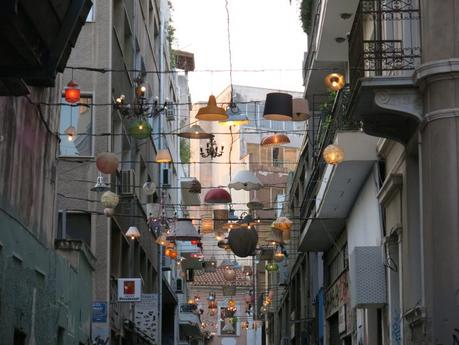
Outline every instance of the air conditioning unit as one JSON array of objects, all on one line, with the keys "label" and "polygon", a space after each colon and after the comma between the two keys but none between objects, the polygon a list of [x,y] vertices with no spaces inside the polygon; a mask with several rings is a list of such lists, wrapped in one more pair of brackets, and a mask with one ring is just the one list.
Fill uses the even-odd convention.
[{"label": "air conditioning unit", "polygon": [[133,195],[135,192],[135,174],[133,169],[128,169],[130,170],[122,170],[120,173],[120,178],[121,182],[120,187],[120,194],[125,195]]},{"label": "air conditioning unit", "polygon": [[166,116],[166,120],[169,121],[174,121],[175,119],[175,113],[174,106],[171,104],[169,104],[165,112]]}]

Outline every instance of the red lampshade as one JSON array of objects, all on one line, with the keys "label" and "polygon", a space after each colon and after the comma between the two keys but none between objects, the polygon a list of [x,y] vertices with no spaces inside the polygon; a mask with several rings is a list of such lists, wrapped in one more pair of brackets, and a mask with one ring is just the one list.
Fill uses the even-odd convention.
[{"label": "red lampshade", "polygon": [[191,240],[191,244],[193,245],[197,245],[199,242],[199,240]]},{"label": "red lampshade", "polygon": [[205,203],[217,204],[222,203],[231,203],[232,201],[231,195],[224,189],[220,188],[215,188],[210,190],[209,190],[205,196],[205,200],[204,198]]},{"label": "red lampshade", "polygon": [[77,83],[72,80],[67,84],[67,86],[65,89],[65,100],[69,103],[76,103],[80,101],[80,89]]}]

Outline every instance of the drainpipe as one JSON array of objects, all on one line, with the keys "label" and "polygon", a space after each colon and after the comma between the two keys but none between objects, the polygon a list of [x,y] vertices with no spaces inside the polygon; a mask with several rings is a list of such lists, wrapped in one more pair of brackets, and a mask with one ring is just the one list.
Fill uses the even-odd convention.
[{"label": "drainpipe", "polygon": [[425,308],[425,275],[424,262],[425,264],[424,255],[424,234],[423,199],[423,174],[422,167],[423,163],[422,154],[422,136],[420,131],[418,131],[418,165],[419,177],[418,175],[419,183],[419,213],[420,221],[419,225],[420,229],[420,239],[421,273],[421,296],[422,300],[421,305]]}]

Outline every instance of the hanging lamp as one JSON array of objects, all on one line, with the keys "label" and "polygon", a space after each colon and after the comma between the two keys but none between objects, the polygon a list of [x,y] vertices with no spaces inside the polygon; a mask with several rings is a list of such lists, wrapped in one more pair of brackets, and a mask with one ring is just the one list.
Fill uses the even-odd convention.
[{"label": "hanging lamp", "polygon": [[263,138],[262,139],[260,143],[261,146],[275,146],[284,145],[290,143],[290,140],[287,135],[277,133]]},{"label": "hanging lamp", "polygon": [[341,163],[344,159],[344,153],[343,149],[339,146],[338,145],[330,144],[324,149],[323,153],[323,157],[325,161],[327,164],[336,165]]},{"label": "hanging lamp", "polygon": [[155,242],[160,245],[162,246],[166,246],[168,244],[167,237],[165,233],[161,233],[161,235],[157,238]]},{"label": "hanging lamp", "polygon": [[158,163],[168,163],[172,162],[172,158],[168,149],[161,149],[157,152],[155,161]]},{"label": "hanging lamp", "polygon": [[182,132],[178,134],[178,136],[189,139],[210,139],[212,136],[212,134],[205,132],[199,125],[195,124],[190,127],[185,128]]},{"label": "hanging lamp", "polygon": [[224,189],[220,188],[213,188],[206,193],[204,200],[205,203],[216,204],[222,204],[231,203],[232,201],[231,195]]},{"label": "hanging lamp", "polygon": [[228,117],[228,116],[225,111],[222,107],[218,107],[217,105],[215,96],[211,95],[206,106],[199,109],[197,115],[195,116],[197,120],[204,121],[225,121]]},{"label": "hanging lamp", "polygon": [[237,172],[233,179],[228,185],[228,187],[238,190],[242,189],[247,191],[258,190],[263,187],[263,183],[256,177],[254,173],[248,170],[242,170]]},{"label": "hanging lamp", "polygon": [[145,139],[151,136],[152,130],[151,126],[150,125],[146,120],[142,119],[134,119],[129,122],[128,127],[128,135],[138,140]]},{"label": "hanging lamp", "polygon": [[99,174],[98,174],[95,186],[90,189],[91,191],[100,192],[104,192],[109,190],[109,188],[105,183],[103,177],[99,171]]},{"label": "hanging lamp", "polygon": [[177,220],[171,234],[167,236],[167,240],[172,241],[187,241],[200,240],[201,237],[193,225],[191,219],[182,218]]},{"label": "hanging lamp", "polygon": [[264,206],[262,202],[259,201],[257,197],[254,197],[251,201],[247,203],[247,206],[249,210],[259,210],[263,209]]},{"label": "hanging lamp", "polygon": [[142,189],[145,195],[152,195],[155,193],[156,189],[156,184],[151,180],[150,176],[147,176],[147,179],[145,183],[143,184]]},{"label": "hanging lamp", "polygon": [[276,229],[272,229],[271,234],[266,240],[266,242],[267,242],[275,246],[275,245],[280,244],[284,244],[283,238],[282,237],[282,233],[281,231]]},{"label": "hanging lamp", "polygon": [[292,121],[305,121],[310,118],[311,115],[309,109],[309,105],[307,99],[301,98],[294,98],[292,101]]},{"label": "hanging lamp", "polygon": [[242,113],[237,105],[233,103],[231,103],[227,110],[226,114],[228,115],[228,119],[224,121],[218,121],[219,125],[226,126],[241,126],[249,123],[250,121],[246,114]]},{"label": "hanging lamp", "polygon": [[120,199],[118,195],[117,194],[110,191],[107,191],[103,193],[101,197],[101,204],[106,208],[116,208],[116,207],[119,203]]},{"label": "hanging lamp", "polygon": [[267,93],[266,98],[263,116],[266,120],[283,121],[292,121],[292,96],[289,94],[276,92],[274,93]]},{"label": "hanging lamp", "polygon": [[326,76],[324,81],[327,88],[333,91],[338,91],[344,87],[345,83],[345,79],[343,75],[339,73],[331,73]]},{"label": "hanging lamp", "polygon": [[140,238],[141,235],[140,232],[137,227],[133,226],[130,226],[125,235],[132,240],[134,240]]},{"label": "hanging lamp", "polygon": [[99,171],[105,174],[112,174],[116,172],[118,168],[119,162],[118,158],[115,153],[109,152],[102,152],[104,153],[99,153],[96,158],[96,166]]},{"label": "hanging lamp", "polygon": [[80,89],[77,83],[73,80],[71,80],[67,85],[65,88],[64,94],[65,100],[69,103],[76,103],[80,101]]},{"label": "hanging lamp", "polygon": [[290,231],[292,227],[292,221],[288,218],[284,216],[280,216],[272,223],[272,227],[279,230],[284,231]]},{"label": "hanging lamp", "polygon": [[213,222],[212,218],[207,217],[203,217],[202,219],[201,217],[201,223],[200,225],[201,233],[205,234],[212,233],[213,231]]},{"label": "hanging lamp", "polygon": [[273,263],[267,263],[265,267],[266,271],[271,272],[275,272],[279,270],[279,267],[277,263],[271,262]]}]

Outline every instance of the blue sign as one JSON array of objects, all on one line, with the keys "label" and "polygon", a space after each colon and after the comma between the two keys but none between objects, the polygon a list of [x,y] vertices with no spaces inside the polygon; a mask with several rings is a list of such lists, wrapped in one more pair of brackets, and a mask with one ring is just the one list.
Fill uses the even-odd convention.
[{"label": "blue sign", "polygon": [[92,322],[99,322],[103,323],[107,322],[107,303],[105,302],[94,302],[92,305]]}]

